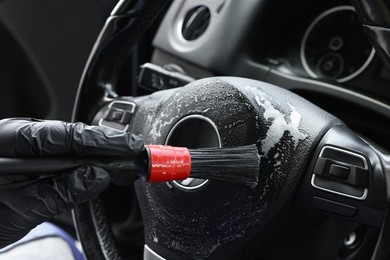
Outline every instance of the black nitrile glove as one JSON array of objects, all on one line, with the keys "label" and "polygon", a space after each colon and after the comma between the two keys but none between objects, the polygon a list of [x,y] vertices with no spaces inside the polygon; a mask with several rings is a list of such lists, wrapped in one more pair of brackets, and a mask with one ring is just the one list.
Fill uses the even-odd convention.
[{"label": "black nitrile glove", "polygon": [[[110,179],[106,171],[98,167],[86,166],[67,172],[58,173],[53,177],[21,176],[0,176],[0,248],[16,241],[23,237],[33,228],[39,224],[73,208],[78,204],[94,198],[108,186]],[[58,156],[129,156],[127,157],[137,156],[143,152],[144,144],[142,140],[134,135],[105,127],[90,126],[80,123],[68,123],[57,121],[43,121],[32,119],[21,119],[16,118],[0,120],[0,157],[35,157]]]}]

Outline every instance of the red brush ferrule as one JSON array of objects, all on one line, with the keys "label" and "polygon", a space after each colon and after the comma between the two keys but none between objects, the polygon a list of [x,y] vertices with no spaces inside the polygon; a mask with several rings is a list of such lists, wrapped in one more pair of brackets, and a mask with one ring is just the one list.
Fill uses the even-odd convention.
[{"label": "red brush ferrule", "polygon": [[160,145],[147,145],[149,151],[150,167],[149,182],[160,182],[176,180],[182,180],[187,178],[190,176],[191,168],[191,157],[188,149],[183,147],[176,147]]}]

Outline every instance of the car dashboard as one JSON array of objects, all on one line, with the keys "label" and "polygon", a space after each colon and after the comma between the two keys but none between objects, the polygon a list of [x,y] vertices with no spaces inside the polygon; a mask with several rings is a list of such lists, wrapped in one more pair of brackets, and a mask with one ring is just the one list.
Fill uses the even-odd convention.
[{"label": "car dashboard", "polygon": [[[390,149],[389,127],[382,122],[388,121],[390,92],[387,87],[390,82],[390,73],[375,52],[364,33],[354,9],[348,1],[311,1],[303,0],[291,2],[283,1],[250,1],[243,4],[238,1],[221,0],[217,1],[173,1],[158,30],[153,43],[155,49],[153,54],[152,63],[183,73],[196,79],[210,76],[221,75],[244,77],[260,80],[291,90],[337,116],[360,135],[384,149]],[[167,85],[160,88],[171,87]]]}]

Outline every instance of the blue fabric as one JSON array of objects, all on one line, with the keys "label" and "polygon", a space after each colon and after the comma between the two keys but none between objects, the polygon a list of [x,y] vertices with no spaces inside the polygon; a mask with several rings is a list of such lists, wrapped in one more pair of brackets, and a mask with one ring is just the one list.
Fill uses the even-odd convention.
[{"label": "blue fabric", "polygon": [[[57,226],[48,222],[39,225],[35,228],[22,239],[0,250],[0,254],[3,252],[16,249],[17,246],[20,245],[43,238],[50,237],[59,237],[65,240],[69,245],[76,260],[85,260],[85,257],[75,245],[75,240],[67,233],[63,230]],[[37,250],[42,250],[41,248]]]}]

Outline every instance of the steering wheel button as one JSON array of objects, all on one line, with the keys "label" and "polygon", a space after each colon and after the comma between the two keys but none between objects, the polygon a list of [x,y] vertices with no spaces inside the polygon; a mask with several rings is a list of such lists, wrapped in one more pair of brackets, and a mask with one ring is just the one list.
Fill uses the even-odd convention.
[{"label": "steering wheel button", "polygon": [[110,121],[114,121],[118,122],[122,121],[122,119],[125,113],[126,112],[120,109],[112,108],[111,108],[106,118],[106,120]]},{"label": "steering wheel button", "polygon": [[345,149],[329,146],[324,146],[321,151],[320,156],[322,158],[326,158],[333,161],[336,161],[362,168],[367,168],[367,161],[362,155]]},{"label": "steering wheel button", "polygon": [[331,176],[345,180],[348,179],[350,172],[350,168],[348,167],[335,164],[331,164],[329,170],[329,175]]},{"label": "steering wheel button", "polygon": [[127,111],[125,111],[120,121],[121,124],[129,124],[132,118],[132,116],[133,114]]}]

